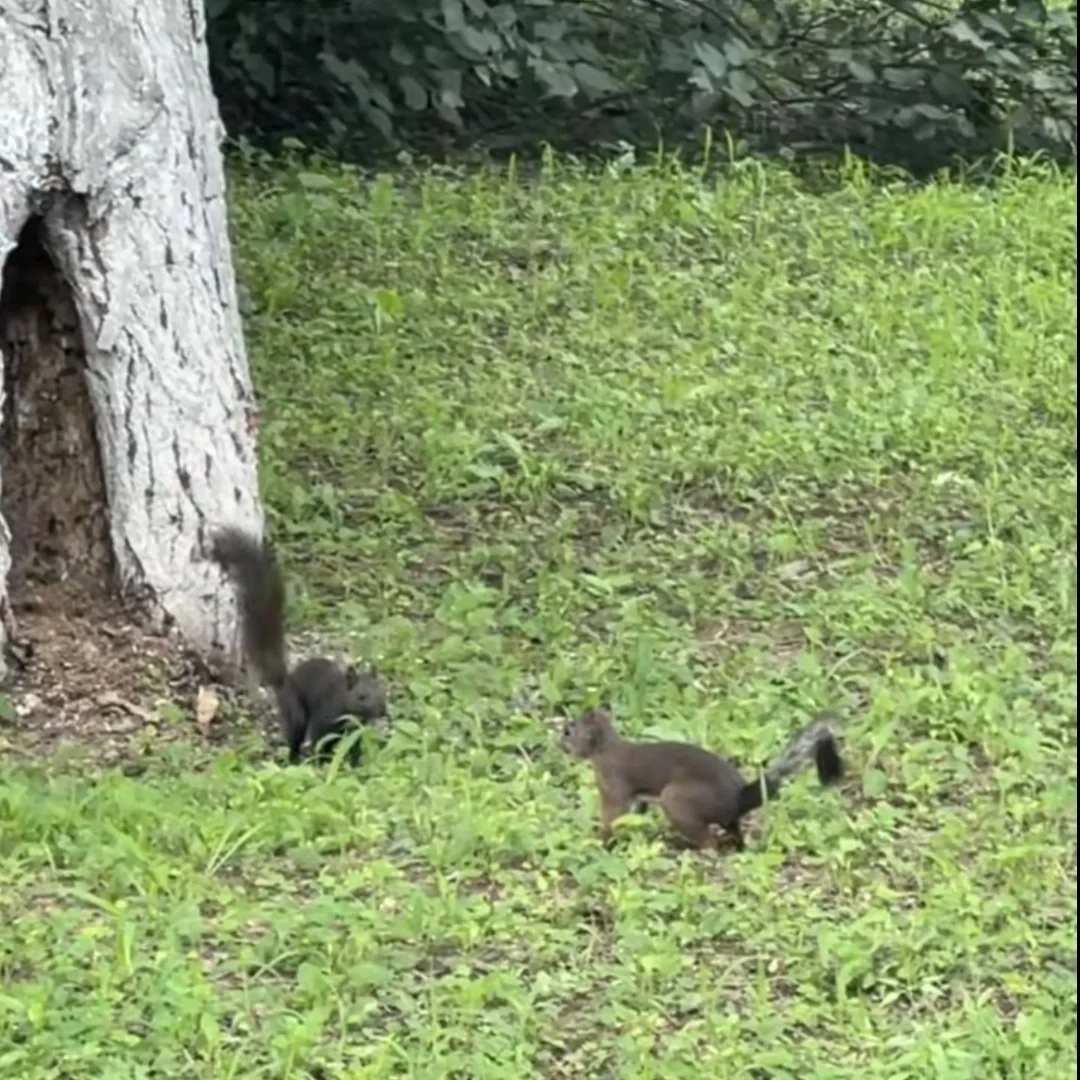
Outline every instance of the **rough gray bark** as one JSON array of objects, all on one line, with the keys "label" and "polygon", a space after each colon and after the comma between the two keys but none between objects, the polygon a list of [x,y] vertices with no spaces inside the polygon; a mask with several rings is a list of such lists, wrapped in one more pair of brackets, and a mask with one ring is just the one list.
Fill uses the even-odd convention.
[{"label": "rough gray bark", "polygon": [[[261,532],[255,457],[255,411],[238,310],[227,229],[220,118],[209,79],[202,0],[0,0],[0,263],[7,261],[30,219],[40,220],[42,243],[72,299],[85,354],[85,377],[107,503],[107,528],[116,587],[142,598],[153,613],[199,648],[236,647],[234,604],[217,571],[200,554],[205,530],[229,522]],[[0,521],[0,608],[6,614],[13,523]],[[20,391],[0,370],[0,403],[6,396]]]}]

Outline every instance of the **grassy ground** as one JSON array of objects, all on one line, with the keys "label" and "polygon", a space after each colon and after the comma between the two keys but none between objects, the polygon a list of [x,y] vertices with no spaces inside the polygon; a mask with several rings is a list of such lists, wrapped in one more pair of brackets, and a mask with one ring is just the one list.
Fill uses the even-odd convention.
[{"label": "grassy ground", "polygon": [[[1064,1079],[1076,1069],[1075,178],[1016,167],[994,188],[872,186],[857,169],[826,196],[803,195],[785,175],[749,165],[718,185],[665,166],[584,175],[558,165],[529,191],[505,175],[437,174],[368,189],[334,169],[235,178],[233,216],[253,369],[262,401],[263,493],[293,582],[293,619],[380,661],[392,682],[396,733],[353,775],[280,768],[255,744],[216,754],[173,748],[141,779],[52,768],[0,771],[0,1075],[31,1078],[690,1078]],[[760,818],[746,854],[716,859],[676,850],[656,813],[626,822],[616,851],[598,847],[590,775],[561,756],[539,714],[557,700],[578,705],[608,694],[628,732],[704,740],[752,768],[821,706],[841,711],[852,778],[837,792],[800,778]]]}]

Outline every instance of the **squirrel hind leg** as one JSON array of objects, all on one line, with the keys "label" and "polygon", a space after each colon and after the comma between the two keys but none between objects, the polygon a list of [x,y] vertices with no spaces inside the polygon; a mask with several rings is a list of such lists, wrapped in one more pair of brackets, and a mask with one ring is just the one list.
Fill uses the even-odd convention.
[{"label": "squirrel hind leg", "polygon": [[707,803],[712,800],[701,798],[691,787],[670,783],[661,793],[659,800],[660,804],[672,826],[688,841],[699,850],[716,849],[718,845],[718,838],[710,828]]},{"label": "squirrel hind leg", "polygon": [[745,850],[745,840],[742,829],[740,820],[735,820],[734,822],[723,826],[724,835],[736,852],[741,852]]}]

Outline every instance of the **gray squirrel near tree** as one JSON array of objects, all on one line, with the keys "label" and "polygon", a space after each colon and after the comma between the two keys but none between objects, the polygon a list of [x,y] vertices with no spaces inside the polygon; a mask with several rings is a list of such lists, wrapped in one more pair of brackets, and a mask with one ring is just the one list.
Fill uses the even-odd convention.
[{"label": "gray squirrel near tree", "polygon": [[[291,764],[299,761],[306,740],[316,757],[325,759],[358,722],[367,724],[384,721],[387,716],[386,690],[374,666],[363,672],[351,665],[344,668],[326,658],[310,658],[288,671],[284,632],[285,586],[282,572],[271,547],[239,529],[228,527],[216,532],[211,541],[210,557],[226,572],[236,586],[244,654],[261,680],[275,691]],[[357,764],[361,751],[358,739],[349,750],[350,764]]]}]

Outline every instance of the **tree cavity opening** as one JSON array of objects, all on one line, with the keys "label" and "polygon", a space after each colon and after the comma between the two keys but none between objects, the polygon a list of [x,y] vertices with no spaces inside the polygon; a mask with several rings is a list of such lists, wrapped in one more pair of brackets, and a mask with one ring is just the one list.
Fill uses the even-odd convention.
[{"label": "tree cavity opening", "polygon": [[47,250],[42,219],[30,218],[4,265],[0,290],[0,352],[3,358],[3,409],[0,418],[0,510],[10,530],[12,566],[8,587],[15,598],[40,586],[72,585],[85,595],[110,595],[115,579],[109,533],[106,491],[88,386],[84,343],[73,297]]}]

